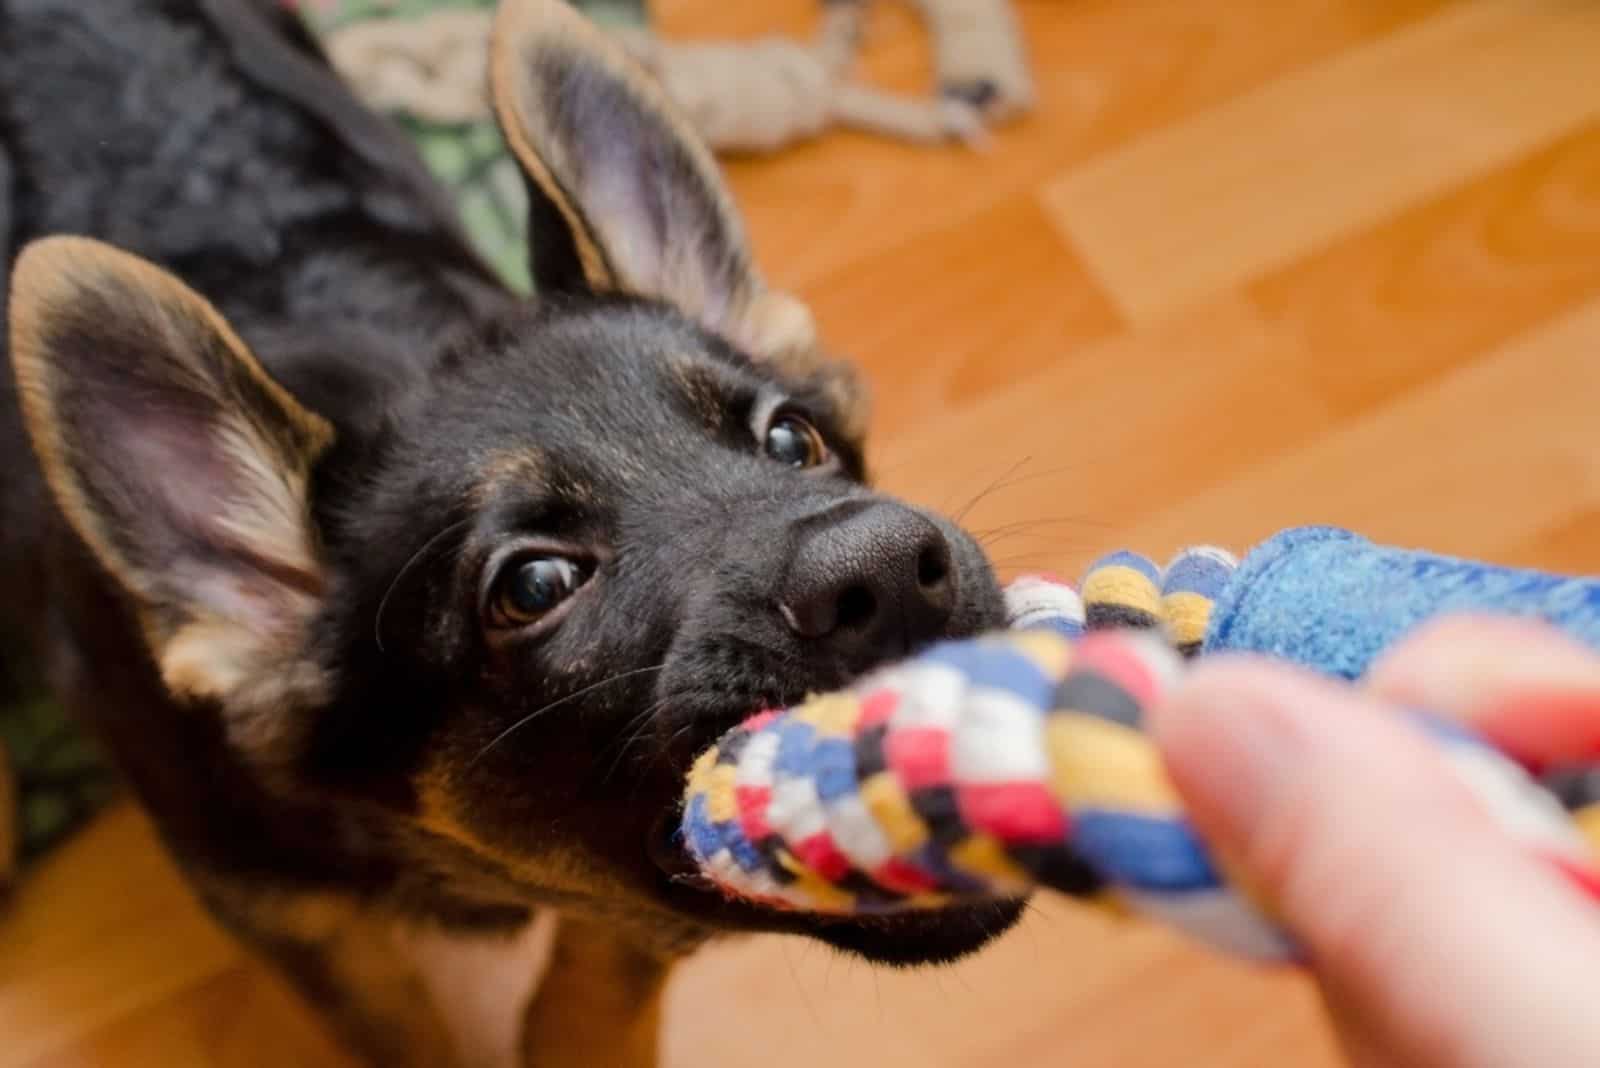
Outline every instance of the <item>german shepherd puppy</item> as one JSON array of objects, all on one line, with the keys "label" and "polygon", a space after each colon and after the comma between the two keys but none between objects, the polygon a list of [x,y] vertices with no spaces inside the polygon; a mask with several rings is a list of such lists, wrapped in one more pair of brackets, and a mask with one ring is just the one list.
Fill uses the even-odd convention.
[{"label": "german shepherd puppy", "polygon": [[858,922],[780,916],[726,901],[691,880],[671,833],[684,771],[695,751],[749,712],[838,686],[876,664],[1001,622],[998,587],[976,543],[949,521],[873,492],[864,480],[862,392],[846,369],[824,354],[803,306],[763,283],[713,161],[641,72],[559,0],[506,0],[497,20],[491,73],[499,123],[530,184],[535,302],[509,293],[469,249],[448,202],[399,134],[360,106],[278,0],[0,0],[0,269],[8,273],[9,360],[0,387],[0,626],[15,687],[46,689],[100,736],[206,907],[322,1010],[355,1051],[381,1065],[653,1064],[659,995],[669,963],[722,931],[799,931],[879,963],[947,962],[979,947],[1014,921],[1019,905]]}]

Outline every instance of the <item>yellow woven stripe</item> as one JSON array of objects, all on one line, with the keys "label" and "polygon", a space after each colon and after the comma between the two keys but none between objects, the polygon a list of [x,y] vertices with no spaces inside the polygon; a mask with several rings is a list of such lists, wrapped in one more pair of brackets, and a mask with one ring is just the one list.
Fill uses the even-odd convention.
[{"label": "yellow woven stripe", "polygon": [[1027,874],[1007,857],[1001,844],[989,834],[975,834],[967,838],[949,851],[949,859],[959,869],[988,880],[1023,885],[1028,881]]},{"label": "yellow woven stripe", "polygon": [[1095,716],[1072,711],[1051,715],[1045,724],[1045,744],[1052,771],[1052,784],[1059,799],[1072,807],[1100,807],[1156,816],[1172,816],[1179,812],[1181,805],[1154,747],[1140,732]]},{"label": "yellow woven stripe", "polygon": [[860,792],[863,802],[896,853],[906,853],[923,845],[928,839],[928,830],[911,806],[909,799],[891,773],[885,771],[872,776],[861,784]]},{"label": "yellow woven stripe", "polygon": [[720,747],[714,746],[701,754],[692,765],[688,778],[688,790],[695,793],[703,792],[706,788],[709,777],[719,758]]},{"label": "yellow woven stripe", "polygon": [[1573,812],[1572,817],[1579,831],[1587,840],[1593,852],[1600,856],[1600,803],[1593,803]]},{"label": "yellow woven stripe", "polygon": [[1159,617],[1161,609],[1159,589],[1143,573],[1124,565],[1109,565],[1092,571],[1085,581],[1082,592],[1085,604],[1112,604],[1140,610]]},{"label": "yellow woven stripe", "polygon": [[1063,679],[1071,662],[1072,643],[1060,635],[1041,630],[1037,631],[1022,631],[1010,636],[1011,645],[1020,653],[1036,665],[1048,678]]},{"label": "yellow woven stripe", "polygon": [[1211,599],[1195,592],[1175,592],[1165,595],[1162,602],[1169,638],[1174,644],[1183,645],[1198,643],[1203,640],[1208,626],[1213,604]]},{"label": "yellow woven stripe", "polygon": [[853,911],[855,903],[854,895],[824,880],[786,849],[779,851],[777,855],[781,865],[795,876],[795,880],[789,890],[800,889],[815,908],[826,911],[843,912]]},{"label": "yellow woven stripe", "polygon": [[737,768],[730,764],[718,764],[710,770],[706,781],[707,810],[711,819],[718,822],[733,820],[737,817],[736,788]]},{"label": "yellow woven stripe", "polygon": [[837,693],[811,699],[792,712],[794,720],[812,725],[822,737],[852,737],[860,712],[860,702],[853,696],[847,693]]}]

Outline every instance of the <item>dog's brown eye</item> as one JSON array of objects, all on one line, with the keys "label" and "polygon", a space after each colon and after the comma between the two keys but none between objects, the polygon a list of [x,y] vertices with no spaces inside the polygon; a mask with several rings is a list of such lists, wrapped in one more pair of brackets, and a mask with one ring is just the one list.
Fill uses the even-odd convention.
[{"label": "dog's brown eye", "polygon": [[764,444],[766,454],[781,463],[797,468],[809,468],[821,464],[827,458],[827,450],[819,432],[809,423],[800,417],[786,413],[774,420],[767,429]]},{"label": "dog's brown eye", "polygon": [[509,567],[501,581],[491,608],[491,620],[496,626],[507,627],[526,626],[543,619],[580,588],[588,576],[584,566],[570,559],[554,556],[526,558]]}]

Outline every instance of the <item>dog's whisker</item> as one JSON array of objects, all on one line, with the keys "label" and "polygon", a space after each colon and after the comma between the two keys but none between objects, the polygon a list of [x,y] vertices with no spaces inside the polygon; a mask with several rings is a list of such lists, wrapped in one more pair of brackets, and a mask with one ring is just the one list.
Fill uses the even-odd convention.
[{"label": "dog's whisker", "polygon": [[1033,460],[1030,454],[1015,462],[992,481],[951,516],[952,521],[958,524],[980,503],[987,497],[1003,486],[1005,482]]},{"label": "dog's whisker", "polygon": [[384,616],[393,595],[413,567],[418,563],[442,540],[448,536],[471,524],[473,520],[469,517],[450,524],[433,535],[407,559],[386,588],[384,594],[380,600],[374,619],[374,639],[379,652],[384,653],[385,649],[382,632],[382,624]]},{"label": "dog's whisker", "polygon": [[522,717],[495,737],[476,754],[468,766],[473,766],[510,735],[534,720],[555,709],[587,695],[599,689],[633,677],[663,670],[666,664],[657,665],[625,671],[590,684],[545,705]]},{"label": "dog's whisker", "polygon": [[599,756],[603,757],[614,746],[617,750],[607,771],[601,780],[601,784],[608,782],[634,744],[643,738],[651,725],[654,715],[669,704],[670,698],[664,697],[649,703],[645,708],[630,719],[618,733],[616,737]]}]

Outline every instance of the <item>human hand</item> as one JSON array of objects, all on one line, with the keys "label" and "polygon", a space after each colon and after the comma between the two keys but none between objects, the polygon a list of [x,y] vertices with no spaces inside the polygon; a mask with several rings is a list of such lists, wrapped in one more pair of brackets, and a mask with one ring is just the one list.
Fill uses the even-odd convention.
[{"label": "human hand", "polygon": [[1545,724],[1533,742],[1548,762],[1600,758],[1600,656],[1540,626],[1519,621],[1467,618],[1436,622],[1389,653],[1357,687],[1254,658],[1225,656],[1199,663],[1166,705],[1152,712],[1153,733],[1197,829],[1265,898],[1305,950],[1346,1051],[1355,1065],[1546,1068],[1600,1064],[1600,909],[1554,868],[1534,858],[1489,820],[1437,752],[1393,711],[1402,704],[1474,722],[1514,707]]}]

